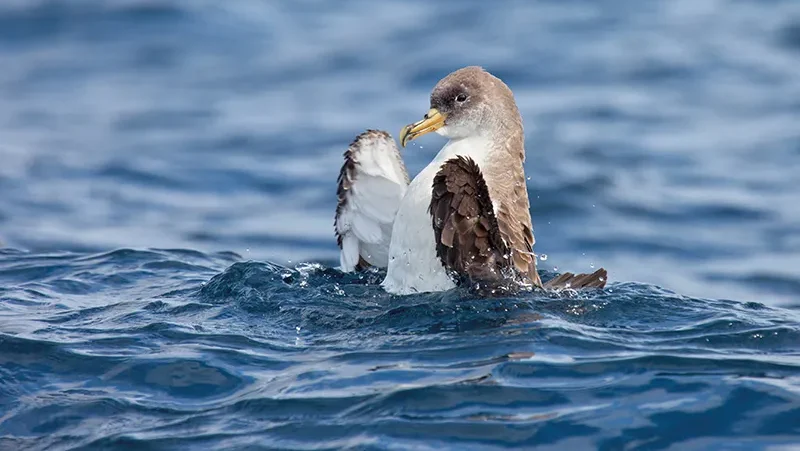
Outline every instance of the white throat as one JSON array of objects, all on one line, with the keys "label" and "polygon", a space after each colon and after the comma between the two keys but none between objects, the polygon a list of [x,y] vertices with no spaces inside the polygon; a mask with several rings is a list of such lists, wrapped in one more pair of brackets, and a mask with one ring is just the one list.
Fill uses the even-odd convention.
[{"label": "white throat", "polygon": [[435,165],[435,172],[438,172],[440,166],[446,161],[457,156],[462,156],[469,157],[477,163],[482,170],[485,163],[488,159],[490,152],[493,147],[489,138],[485,136],[475,135],[464,138],[451,138],[434,158],[431,163],[425,168],[426,170]]}]

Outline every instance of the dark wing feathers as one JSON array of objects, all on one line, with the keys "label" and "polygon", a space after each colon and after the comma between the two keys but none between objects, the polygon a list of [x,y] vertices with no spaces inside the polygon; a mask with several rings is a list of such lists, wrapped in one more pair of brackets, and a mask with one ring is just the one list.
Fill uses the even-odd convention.
[{"label": "dark wing feathers", "polygon": [[571,289],[594,288],[604,288],[607,280],[607,272],[603,267],[590,274],[580,274],[576,275],[568,272],[562,274],[547,282],[544,286],[545,288],[554,289],[573,288]]},{"label": "dark wing feathers", "polygon": [[[518,276],[537,287],[542,287],[536,268],[536,262],[533,253],[533,235],[530,226],[521,219],[514,216],[515,210],[501,204],[496,215],[485,180],[479,167],[471,158],[459,156],[444,163],[433,181],[431,202],[429,207],[435,238],[436,252],[444,267],[455,276],[481,282],[500,282],[509,277]],[[545,284],[544,288],[604,288],[607,278],[606,270],[602,268],[591,274],[564,273]],[[514,193],[516,200],[525,203],[524,214],[529,214],[527,207],[527,193]]]},{"label": "dark wing feathers", "polygon": [[472,159],[460,156],[447,161],[436,175],[433,182],[431,202],[429,206],[435,237],[437,255],[447,269],[459,276],[466,276],[474,280],[503,280],[503,270],[509,266],[508,249],[500,234],[489,193],[480,169]]},{"label": "dark wing feathers", "polygon": [[348,202],[348,195],[355,179],[356,162],[353,156],[354,151],[353,148],[354,143],[343,153],[344,161],[337,179],[337,197],[338,201],[336,209],[334,224],[334,229],[336,233],[337,245],[341,250],[343,238],[337,229],[337,224],[342,213],[346,207]]}]

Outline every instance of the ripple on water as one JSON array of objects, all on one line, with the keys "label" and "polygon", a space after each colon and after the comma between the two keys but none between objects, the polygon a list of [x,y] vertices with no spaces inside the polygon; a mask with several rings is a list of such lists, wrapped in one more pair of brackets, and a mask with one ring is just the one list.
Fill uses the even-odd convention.
[{"label": "ripple on water", "polygon": [[[610,290],[481,299],[463,290],[402,297],[390,296],[380,290],[381,271],[346,275],[320,264],[286,267],[272,263],[240,261],[230,264],[231,257],[184,251],[119,251],[104,254],[59,256],[59,278],[42,273],[45,288],[80,274],[93,290],[72,293],[58,310],[43,310],[39,304],[5,304],[27,290],[23,285],[4,289],[0,325],[13,319],[27,328],[0,327],[0,425],[11,443],[59,447],[176,446],[229,447],[241,444],[270,443],[302,448],[314,443],[366,445],[365,435],[380,443],[416,444],[444,440],[448,447],[470,442],[499,446],[562,444],[567,436],[579,443],[615,448],[621,437],[644,435],[665,443],[681,443],[707,434],[688,425],[705,422],[725,437],[761,435],[775,438],[796,432],[792,416],[797,413],[798,343],[800,328],[796,313],[759,304],[689,298],[658,287],[634,283],[611,283]],[[116,283],[111,279],[84,276],[146,266],[152,271],[133,283]],[[53,257],[18,254],[37,273],[36,265],[52,266]],[[150,295],[151,285],[174,285],[173,289]],[[686,434],[672,436],[669,424],[678,424]],[[0,260],[0,273],[20,263]]]}]

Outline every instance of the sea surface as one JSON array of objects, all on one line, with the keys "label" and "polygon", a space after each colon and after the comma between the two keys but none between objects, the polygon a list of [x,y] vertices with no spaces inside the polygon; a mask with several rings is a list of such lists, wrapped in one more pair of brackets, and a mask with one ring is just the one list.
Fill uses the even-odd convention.
[{"label": "sea surface", "polygon": [[[0,15],[0,450],[479,450],[500,449],[587,450],[800,450],[800,0],[638,0],[432,1],[2,0]],[[368,127],[397,132],[427,112],[429,90],[448,72],[467,65],[481,65],[510,84],[525,123],[529,195],[543,276],[607,268],[610,282],[605,290],[481,298],[464,289],[398,298],[380,290],[381,271],[341,274],[332,225],[341,155],[353,138]],[[428,134],[402,151],[412,176],[428,163],[445,139]]]}]

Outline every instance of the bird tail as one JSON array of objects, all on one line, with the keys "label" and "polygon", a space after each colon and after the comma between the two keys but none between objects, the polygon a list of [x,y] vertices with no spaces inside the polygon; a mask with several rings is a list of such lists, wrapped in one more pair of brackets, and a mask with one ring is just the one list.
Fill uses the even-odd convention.
[{"label": "bird tail", "polygon": [[607,272],[603,267],[590,274],[575,274],[568,272],[562,274],[552,279],[543,285],[545,289],[561,289],[568,288],[572,289],[593,288],[604,288],[607,281]]}]

